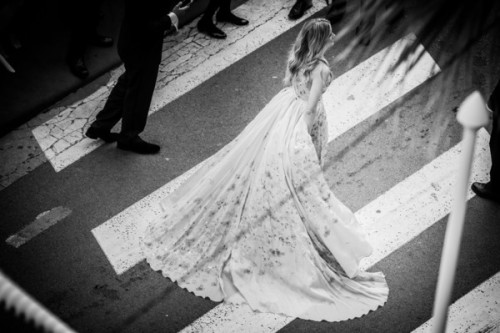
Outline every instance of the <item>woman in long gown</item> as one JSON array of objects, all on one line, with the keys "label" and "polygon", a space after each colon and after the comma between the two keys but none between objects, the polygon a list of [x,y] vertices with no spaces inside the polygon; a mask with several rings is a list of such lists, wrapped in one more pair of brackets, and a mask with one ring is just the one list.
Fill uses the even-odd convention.
[{"label": "woman in long gown", "polygon": [[332,74],[324,57],[325,51],[333,45],[334,34],[328,20],[314,19],[305,23],[291,49],[285,80],[286,87],[273,98],[239,136],[206,161],[202,168],[175,191],[161,202],[163,213],[160,218],[151,222],[145,232],[142,245],[145,256],[151,267],[195,294],[212,300],[248,304],[254,311],[275,313],[312,320],[340,321],[361,316],[386,303],[388,288],[383,274],[358,271],[360,259],[371,254],[372,250],[351,211],[335,197],[326,182],[321,168],[328,138],[326,119],[321,97],[332,79]]}]

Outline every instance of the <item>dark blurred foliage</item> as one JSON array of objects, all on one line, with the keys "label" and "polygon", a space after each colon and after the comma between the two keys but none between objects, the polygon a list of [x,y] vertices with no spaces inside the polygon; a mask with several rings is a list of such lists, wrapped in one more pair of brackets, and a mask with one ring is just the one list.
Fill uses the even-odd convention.
[{"label": "dark blurred foliage", "polygon": [[[433,79],[435,90],[428,92],[426,105],[421,106],[420,111],[428,114],[433,113],[437,115],[430,131],[432,135],[428,153],[430,158],[435,156],[447,127],[455,121],[448,111],[456,112],[461,102],[474,90],[479,90],[486,100],[500,77],[500,0],[424,0],[330,0],[330,10],[326,17],[335,18],[339,11],[343,13],[342,19],[334,21],[334,30],[338,32],[336,38],[340,45],[347,45],[336,57],[336,61],[348,61],[350,67],[373,54],[379,49],[389,32],[396,30],[403,35],[414,34],[417,38],[407,44],[399,59],[395,62],[391,70],[402,66],[408,73],[427,51],[433,49],[432,56],[439,66],[440,72]],[[478,65],[482,66],[480,71]]]},{"label": "dark blurred foliage", "polygon": [[[415,1],[417,2],[392,0],[358,0],[346,2],[346,12],[347,22],[337,36],[340,39],[352,36],[352,32],[357,32],[342,56],[346,57],[352,55],[352,49],[360,45],[366,46],[365,52],[371,53],[375,47],[384,37],[390,25],[400,21],[405,25],[407,31],[415,33],[418,38],[403,53],[396,66],[398,66],[412,58],[409,69],[420,57],[409,56],[416,52],[419,44],[428,45],[441,40],[449,40],[454,44],[452,52],[441,67],[442,70],[448,69],[468,53],[478,40],[485,35],[494,31],[498,33],[500,29],[500,0],[461,0],[457,1],[447,0]],[[335,3],[343,0],[334,0]],[[367,46],[367,40],[371,41]]]}]

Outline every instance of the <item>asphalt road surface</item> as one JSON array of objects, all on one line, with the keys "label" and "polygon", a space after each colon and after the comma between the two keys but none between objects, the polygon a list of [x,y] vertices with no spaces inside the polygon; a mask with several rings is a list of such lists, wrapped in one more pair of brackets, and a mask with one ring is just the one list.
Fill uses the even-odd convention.
[{"label": "asphalt road surface", "polygon": [[[67,141],[65,156],[45,152],[45,160],[0,191],[0,268],[10,278],[78,332],[292,332],[424,332],[429,327],[444,235],[451,205],[451,193],[457,172],[457,161],[461,148],[461,127],[456,120],[457,108],[467,95],[477,89],[484,95],[489,93],[500,74],[500,59],[487,52],[498,39],[487,34],[475,49],[472,76],[461,75],[456,79],[452,94],[434,105],[428,102],[439,90],[440,52],[446,52],[447,43],[424,45],[426,55],[409,76],[383,75],[382,68],[395,59],[397,47],[414,36],[403,32],[404,20],[389,28],[385,38],[372,53],[354,62],[335,60],[345,45],[338,44],[326,54],[336,78],[324,97],[328,115],[330,136],[325,173],[328,183],[339,199],[355,212],[376,248],[374,256],[363,264],[365,269],[384,272],[390,289],[389,301],[383,307],[360,318],[338,323],[315,322],[268,314],[259,314],[196,297],[153,270],[144,261],[137,246],[139,232],[144,224],[158,213],[157,201],[177,186],[201,163],[235,138],[281,88],[288,49],[301,27],[301,22],[280,24],[290,6],[280,9],[226,46],[210,54],[210,45],[199,42],[197,54],[208,54],[206,62],[193,65],[194,60],[185,57],[169,68],[167,56],[163,74],[182,68],[184,60],[188,69],[159,86],[143,138],[162,145],[160,155],[142,156],[116,149],[115,145],[82,139],[83,129],[105,100],[105,92],[68,107],[75,126],[80,126],[80,138]],[[500,205],[469,194],[466,218],[448,325],[456,332],[496,332],[500,327]],[[473,180],[487,181],[489,162],[487,127],[478,132]],[[250,1],[237,9],[255,22],[256,5]],[[50,127],[50,120],[34,130],[35,136]],[[323,7],[317,2],[312,13]],[[76,110],[91,110],[88,114]]]}]

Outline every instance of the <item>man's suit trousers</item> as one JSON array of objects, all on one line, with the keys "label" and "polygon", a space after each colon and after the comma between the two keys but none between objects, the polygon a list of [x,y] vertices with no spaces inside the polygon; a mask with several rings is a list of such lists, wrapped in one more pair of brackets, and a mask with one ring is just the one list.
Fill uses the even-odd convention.
[{"label": "man's suit trousers", "polygon": [[137,136],[143,131],[145,127],[157,77],[159,65],[154,62],[148,62],[146,61],[138,64],[134,63],[132,64],[125,62],[125,71],[119,78],[115,86],[112,90],[102,111],[97,115],[96,120],[92,126],[99,129],[110,130],[122,118],[120,137],[119,141],[125,142]]},{"label": "man's suit trousers", "polygon": [[490,173],[490,185],[496,192],[500,194],[500,79],[496,85],[492,94],[491,94],[487,104],[493,112],[492,128],[490,140],[490,149],[491,155],[492,165]]}]

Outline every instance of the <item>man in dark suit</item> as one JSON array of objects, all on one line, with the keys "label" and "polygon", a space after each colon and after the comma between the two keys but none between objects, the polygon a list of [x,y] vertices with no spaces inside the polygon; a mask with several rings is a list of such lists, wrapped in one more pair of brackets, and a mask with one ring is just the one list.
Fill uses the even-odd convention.
[{"label": "man in dark suit", "polygon": [[492,164],[490,172],[490,181],[487,183],[481,183],[477,182],[473,183],[471,188],[478,196],[495,201],[500,203],[500,79],[496,85],[487,103],[487,107],[492,113],[492,129],[489,143],[491,155]]},{"label": "man in dark suit", "polygon": [[[105,105],[87,131],[86,136],[93,139],[100,138],[107,142],[117,141],[117,148],[143,154],[154,154],[159,152],[160,146],[146,142],[138,136],[144,130],[161,60],[164,33],[173,27],[177,29],[179,20],[182,20],[191,2],[187,0],[187,5],[181,6],[181,2],[174,6],[175,2],[166,0],[125,0],[125,11],[117,47],[119,55],[124,64],[125,72],[120,76]],[[111,128],[121,119],[121,130],[119,134],[110,132]]]}]

